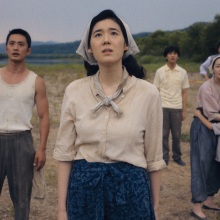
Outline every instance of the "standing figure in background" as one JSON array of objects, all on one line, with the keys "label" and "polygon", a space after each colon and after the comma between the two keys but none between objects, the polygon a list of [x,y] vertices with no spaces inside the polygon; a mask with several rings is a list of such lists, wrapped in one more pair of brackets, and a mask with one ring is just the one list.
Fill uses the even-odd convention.
[{"label": "standing figure in background", "polygon": [[[206,215],[203,213],[202,207],[205,209],[216,210],[220,211],[220,209],[214,202],[214,196],[218,191],[220,187],[220,164],[216,161],[217,137],[213,131],[213,130],[208,129],[196,116],[191,124],[190,133],[190,149],[191,171],[191,190],[192,196],[193,210],[191,214],[196,218],[206,219]],[[213,74],[212,78],[204,82],[199,89],[197,97],[197,105],[201,112],[210,122],[215,123],[220,123],[220,54],[213,59],[210,70]]]},{"label": "standing figure in background", "polygon": [[[49,130],[49,119],[48,102],[46,94],[46,88],[43,79],[38,76],[26,67],[26,58],[31,52],[31,40],[30,36],[25,30],[19,29],[15,29],[10,31],[6,39],[6,50],[8,57],[8,64],[4,67],[0,69],[0,194],[2,189],[5,177],[7,176],[10,194],[11,199],[13,203],[15,212],[14,217],[15,220],[28,220],[29,216],[33,174],[34,169],[40,170],[44,166],[46,159],[45,151]],[[32,127],[31,122],[33,108],[36,103],[40,126],[40,142],[38,150],[35,152],[31,131]]]},{"label": "standing figure in background", "polygon": [[70,220],[79,219],[83,220],[106,219],[138,219],[153,220],[158,218],[160,183],[160,171],[165,165],[162,152],[162,112],[160,96],[156,87],[143,79],[144,75],[143,68],[138,65],[132,55],[137,54],[139,50],[131,34],[127,25],[110,10],[104,10],[92,19],[77,51],[85,60],[85,67],[87,71],[87,77],[72,82],[66,89],[62,106],[60,126],[53,157],[58,160],[58,220]]},{"label": "standing figure in background", "polygon": [[212,73],[210,72],[209,68],[211,65],[213,58],[217,56],[219,53],[220,55],[220,40],[217,44],[217,50],[218,54],[212,55],[207,58],[200,66],[200,74],[204,76],[205,80],[207,80],[212,77]]},{"label": "standing figure in background", "polygon": [[187,72],[177,64],[180,54],[179,48],[175,46],[168,46],[164,51],[164,56],[167,62],[166,64],[157,70],[155,76],[154,81],[154,85],[159,89],[162,101],[163,113],[163,158],[168,166],[169,160],[169,136],[171,130],[172,138],[172,155],[174,162],[181,166],[185,166],[185,162],[181,159],[181,155],[182,155],[180,146],[181,134],[182,121],[185,120],[186,114],[187,90],[189,88],[189,84]]}]

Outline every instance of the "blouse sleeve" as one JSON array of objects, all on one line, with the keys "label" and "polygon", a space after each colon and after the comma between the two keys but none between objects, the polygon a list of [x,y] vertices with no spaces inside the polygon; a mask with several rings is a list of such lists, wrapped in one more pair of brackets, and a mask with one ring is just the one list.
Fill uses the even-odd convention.
[{"label": "blouse sleeve", "polygon": [[147,168],[148,172],[159,170],[166,166],[164,160],[163,161],[162,142],[162,127],[163,119],[161,101],[159,93],[160,92],[156,89],[154,97],[152,99],[152,103],[150,106],[151,109],[147,119],[148,123],[147,124],[147,129],[145,133],[145,155],[147,162]]},{"label": "blouse sleeve", "polygon": [[205,115],[208,119],[210,121],[215,120],[219,115],[219,104],[217,102],[216,98],[215,98],[212,90],[210,86],[203,86],[202,88],[201,86],[200,97],[199,97],[202,101],[201,106],[203,107],[203,111]]},{"label": "blouse sleeve", "polygon": [[68,97],[68,93],[66,89],[62,105],[61,112],[60,125],[56,142],[55,148],[53,153],[53,157],[58,160],[61,161],[72,161],[76,155],[76,151],[74,146],[76,137],[76,132],[74,122],[75,115],[74,113],[74,109],[71,104],[70,100]]},{"label": "blouse sleeve", "polygon": [[211,65],[212,59],[210,55],[205,61],[205,62],[200,65],[200,74],[205,75],[207,74],[208,67]]}]

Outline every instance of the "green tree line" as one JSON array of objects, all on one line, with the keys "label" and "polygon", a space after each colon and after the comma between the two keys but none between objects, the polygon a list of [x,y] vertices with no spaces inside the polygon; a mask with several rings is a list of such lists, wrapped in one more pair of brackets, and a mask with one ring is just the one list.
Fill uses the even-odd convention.
[{"label": "green tree line", "polygon": [[141,52],[137,56],[139,61],[142,63],[148,63],[153,61],[151,60],[157,61],[158,57],[162,57],[163,55],[164,48],[169,45],[177,45],[180,49],[181,56],[183,59],[190,60],[194,62],[200,62],[210,55],[217,53],[217,44],[220,40],[220,13],[214,17],[214,21],[209,23],[202,22],[196,23],[183,30],[169,31],[163,31],[159,30],[152,33],[147,36],[143,37],[139,37],[135,39],[138,46]]},{"label": "green tree line", "polygon": [[[182,30],[166,31],[158,30],[154,32],[150,33],[147,32],[134,35],[135,40],[141,52],[136,56],[138,61],[142,64],[157,62],[161,62],[163,60],[163,54],[164,48],[170,45],[175,45],[179,47],[181,55],[181,60],[185,60],[195,62],[201,62],[205,60],[207,56],[217,53],[216,45],[220,40],[220,14],[217,14],[214,18],[213,22],[200,22],[193,24],[187,28]],[[32,52],[30,58],[45,58],[49,59],[60,58],[74,58],[78,64],[80,57],[74,53],[79,45],[80,41],[74,41],[76,42],[47,45],[40,45],[32,47]],[[6,54],[2,55],[0,53],[0,58],[6,58]]]}]

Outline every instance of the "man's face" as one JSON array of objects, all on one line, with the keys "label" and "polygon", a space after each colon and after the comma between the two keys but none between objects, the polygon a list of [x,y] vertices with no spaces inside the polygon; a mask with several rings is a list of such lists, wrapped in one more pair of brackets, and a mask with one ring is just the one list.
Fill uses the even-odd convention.
[{"label": "man's face", "polygon": [[169,52],[166,57],[168,63],[172,63],[172,64],[176,63],[179,57],[177,52],[173,51],[171,52]]},{"label": "man's face", "polygon": [[6,51],[8,55],[8,57],[11,61],[18,62],[24,61],[26,57],[30,54],[31,50],[28,46],[26,39],[23,35],[17,34],[12,34],[9,38],[6,47]]}]

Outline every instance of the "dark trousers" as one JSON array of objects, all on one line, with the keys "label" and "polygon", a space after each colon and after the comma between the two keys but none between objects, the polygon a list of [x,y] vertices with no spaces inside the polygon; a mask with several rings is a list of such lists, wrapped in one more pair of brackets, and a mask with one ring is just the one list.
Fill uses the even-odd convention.
[{"label": "dark trousers", "polygon": [[150,185],[147,173],[145,169],[123,162],[109,163],[102,163],[96,162],[90,163],[84,160],[76,160],[74,163],[69,183],[67,201],[67,211],[69,220],[144,220],[155,220],[154,210],[152,205]]},{"label": "dark trousers", "polygon": [[182,116],[182,109],[177,109],[163,108],[163,157],[165,161],[169,161],[169,138],[170,132],[171,130],[172,140],[172,146],[173,160],[177,160],[180,159],[182,154],[181,155],[180,142],[181,136]]},{"label": "dark trousers", "polygon": [[33,145],[33,141],[32,136],[30,131],[25,131],[13,134],[0,134],[0,193],[1,193],[5,177],[7,177],[9,186],[10,196],[13,203],[15,212],[14,219],[17,220],[29,220],[30,203],[32,186],[33,172],[33,164],[35,152]]},{"label": "dark trousers", "polygon": [[213,195],[217,193],[220,187],[220,162],[215,161],[217,142],[217,138],[212,130],[209,130],[198,118],[194,118],[194,119],[191,125],[190,132],[190,152],[191,174],[191,181],[192,203],[199,203],[205,201],[209,195]]}]

